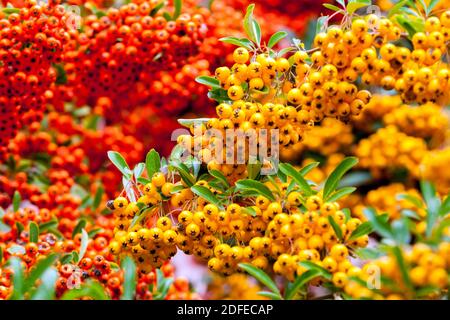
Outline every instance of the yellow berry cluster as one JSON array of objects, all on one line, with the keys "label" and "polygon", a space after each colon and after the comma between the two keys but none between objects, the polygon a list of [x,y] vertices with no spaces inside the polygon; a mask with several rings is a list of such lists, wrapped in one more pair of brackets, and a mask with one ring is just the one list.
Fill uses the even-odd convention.
[{"label": "yellow berry cluster", "polygon": [[450,148],[446,146],[446,148],[438,150],[433,150],[427,153],[423,159],[420,168],[421,178],[431,181],[435,184],[439,192],[443,194],[447,194],[450,190],[450,173],[448,169],[442,169],[447,168],[450,160]]},{"label": "yellow berry cluster", "polygon": [[427,103],[416,107],[405,105],[398,107],[384,116],[383,121],[386,125],[394,125],[401,131],[408,135],[422,138],[430,141],[430,145],[435,146],[440,146],[447,136],[449,123],[448,118],[443,112],[440,106],[431,103]]},{"label": "yellow berry cluster", "polygon": [[374,177],[382,177],[390,174],[390,171],[397,169],[407,169],[412,176],[418,176],[419,168],[420,163],[427,152],[427,147],[425,141],[419,138],[409,136],[404,133],[399,131],[395,126],[388,126],[378,130],[376,133],[367,138],[360,141],[355,150],[355,154],[360,160],[360,167],[369,169]]},{"label": "yellow berry cluster", "polygon": [[391,112],[401,105],[402,103],[400,96],[396,95],[374,95],[371,100],[366,106],[362,112],[357,116],[351,118],[351,123],[356,130],[363,132],[371,133],[378,129],[383,118],[387,114]]},{"label": "yellow berry cluster", "polygon": [[400,183],[391,183],[391,184],[374,189],[369,191],[363,201],[355,207],[355,216],[359,211],[361,216],[363,216],[362,209],[365,207],[372,207],[380,214],[387,213],[391,220],[402,218],[402,210],[407,209],[413,211],[421,218],[425,218],[426,212],[423,208],[419,208],[409,201],[399,196],[402,195],[409,195],[421,200],[420,192],[413,188],[406,188],[404,184]]},{"label": "yellow berry cluster", "polygon": [[136,262],[140,272],[147,273],[151,271],[155,268],[161,267],[165,261],[169,259],[176,254],[177,225],[173,225],[171,216],[163,213],[162,207],[168,206],[169,200],[179,206],[178,200],[185,202],[188,196],[180,192],[174,195],[170,193],[174,186],[171,182],[167,182],[163,173],[157,172],[153,176],[150,182],[144,185],[139,185],[138,188],[141,195],[135,202],[129,202],[126,197],[118,196],[109,206],[113,211],[116,218],[114,232],[114,240],[110,242],[109,249],[113,255],[128,254],[132,256]]},{"label": "yellow berry cluster", "polygon": [[[448,290],[449,283],[448,279],[450,270],[450,244],[447,242],[441,242],[436,250],[429,246],[422,243],[414,244],[410,249],[403,252],[403,258],[407,266],[407,270],[411,285],[406,284],[400,271],[401,269],[398,265],[398,261],[395,256],[391,255],[379,258],[366,264],[360,272],[355,274],[362,282],[350,280],[344,288],[344,292],[351,297],[359,299],[394,299],[392,300],[405,299],[426,298],[433,299],[440,290]],[[382,277],[392,280],[396,287],[389,286],[381,282],[381,288],[377,290],[371,290],[364,284],[377,273]],[[427,291],[424,296],[419,297],[415,296],[420,288],[425,288],[430,287],[437,289],[434,291]]]}]

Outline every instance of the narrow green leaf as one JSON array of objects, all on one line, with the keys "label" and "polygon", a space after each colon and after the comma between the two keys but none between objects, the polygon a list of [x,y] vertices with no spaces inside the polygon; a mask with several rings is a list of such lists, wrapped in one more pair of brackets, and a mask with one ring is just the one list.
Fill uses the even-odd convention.
[{"label": "narrow green leaf", "polygon": [[401,200],[406,200],[418,208],[423,208],[423,205],[422,200],[415,196],[408,194],[398,194],[396,197],[396,199]]},{"label": "narrow green leaf", "polygon": [[219,41],[226,43],[232,44],[238,46],[243,47],[249,50],[252,50],[252,42],[249,40],[245,38],[227,37],[222,37],[224,38],[220,38]]},{"label": "narrow green leaf", "polygon": [[130,174],[131,172],[128,165],[125,160],[121,154],[115,151],[108,151],[107,155],[110,160],[119,170],[123,175],[129,179],[130,179]]},{"label": "narrow green leaf", "polygon": [[291,177],[297,184],[300,189],[305,195],[306,196],[310,196],[314,194],[314,191],[313,191],[308,183],[298,171],[291,165],[287,163],[283,163],[279,165],[279,170],[285,174],[287,176]]},{"label": "narrow green leaf", "polygon": [[139,163],[134,167],[133,172],[134,178],[137,179],[141,177],[142,173],[143,173],[146,166],[143,162]]},{"label": "narrow green leaf", "polygon": [[188,171],[188,168],[181,163],[177,164],[179,165],[174,164],[172,165],[178,172],[184,182],[190,187],[192,187],[195,183],[195,179],[193,175]]},{"label": "narrow green leaf", "polygon": [[145,209],[141,211],[141,213],[135,216],[132,221],[129,228],[131,228],[138,224],[144,219],[146,218],[149,213],[152,213],[155,206],[151,206],[153,207],[145,208]]},{"label": "narrow green leaf", "polygon": [[52,253],[48,256],[42,260],[35,266],[33,268],[26,280],[25,279],[23,288],[24,292],[29,292],[33,286],[34,286],[36,281],[41,278],[44,273],[55,263],[58,257],[57,254]]},{"label": "narrow green leaf", "polygon": [[104,287],[96,281],[89,281],[89,282],[82,284],[80,289],[72,289],[66,292],[61,298],[61,300],[73,300],[85,297],[89,297],[95,300],[110,300],[110,299],[104,290]]},{"label": "narrow green leaf", "polygon": [[13,257],[9,259],[9,265],[10,265],[13,272],[12,280],[13,286],[13,290],[12,294],[10,298],[12,300],[23,300],[23,296],[25,292],[24,289],[24,284],[25,280],[23,266],[22,267],[22,262],[19,258],[15,257]]},{"label": "narrow green leaf", "polygon": [[343,236],[342,231],[340,227],[336,222],[332,216],[331,215],[327,217],[337,237],[341,242],[343,238]]},{"label": "narrow green leaf", "polygon": [[304,177],[306,175],[312,170],[317,167],[320,163],[318,162],[312,162],[306,165],[302,168],[299,170],[299,174]]},{"label": "narrow green leaf", "polygon": [[81,230],[82,234],[82,237],[80,247],[79,256],[79,260],[80,260],[84,257],[84,253],[85,255],[87,249],[88,243],[89,238],[87,232],[83,229]]},{"label": "narrow green leaf", "polygon": [[121,264],[121,266],[124,271],[124,278],[123,293],[121,297],[121,300],[133,300],[134,296],[135,296],[136,286],[136,266],[133,260],[130,256],[126,256],[123,260]]},{"label": "narrow green leaf", "polygon": [[241,207],[242,212],[246,214],[248,214],[253,217],[256,217],[256,210],[255,212],[254,208],[250,207]]},{"label": "narrow green leaf", "polygon": [[323,5],[324,7],[333,11],[338,11],[342,10],[342,9],[334,5],[328,3],[324,3]]},{"label": "narrow green leaf", "polygon": [[435,7],[439,2],[441,0],[431,0],[428,5],[427,11],[427,15],[428,15],[432,12]]},{"label": "narrow green leaf", "polygon": [[58,221],[56,220],[50,220],[50,221],[43,223],[39,224],[39,229],[40,233],[43,233],[47,231],[48,229],[56,227],[58,225]]},{"label": "narrow green leaf", "polygon": [[208,76],[199,76],[195,78],[195,80],[196,82],[210,87],[214,89],[220,89],[222,88],[219,81],[216,78]]},{"label": "narrow green leaf", "polygon": [[322,16],[318,18],[317,17],[316,30],[316,34],[323,32],[324,32],[328,25],[328,22],[329,16]]},{"label": "narrow green leaf", "polygon": [[329,271],[313,262],[309,261],[302,261],[298,263],[309,270],[316,270],[318,271],[320,276],[328,280],[330,280],[332,279],[332,275]]},{"label": "narrow green leaf", "polygon": [[347,4],[347,12],[350,16],[351,15],[354,13],[359,9],[367,6],[371,4],[369,2],[369,4],[362,2],[351,2]]},{"label": "narrow green leaf", "polygon": [[281,297],[278,295],[272,292],[264,291],[261,291],[257,292],[257,295],[261,295],[260,296],[268,298],[272,300],[281,300]]},{"label": "narrow green leaf", "polygon": [[274,47],[277,43],[283,39],[288,36],[288,33],[284,31],[281,31],[274,33],[269,40],[268,45],[266,45],[270,48]]},{"label": "narrow green leaf", "polygon": [[160,155],[153,149],[152,149],[147,153],[146,157],[146,161],[145,163],[148,177],[150,178],[154,175],[153,174],[160,171],[161,162],[160,159]]},{"label": "narrow green leaf", "polygon": [[220,171],[216,170],[210,170],[209,172],[211,176],[212,176],[221,182],[225,187],[229,187],[229,184],[225,176]]},{"label": "narrow green leaf", "polygon": [[384,238],[391,239],[393,238],[392,232],[389,225],[387,221],[383,221],[385,220],[381,216],[376,213],[375,209],[371,208],[364,208],[363,212],[367,218],[372,224],[373,229]]},{"label": "narrow green leaf", "polygon": [[327,202],[334,202],[349,194],[353,193],[356,189],[355,187],[345,187],[335,191],[327,200]]},{"label": "narrow green leaf", "polygon": [[75,227],[72,233],[72,238],[74,238],[77,234],[81,232],[83,228],[85,228],[87,223],[86,219],[82,218],[81,218]]},{"label": "narrow green leaf", "polygon": [[182,8],[182,0],[174,0],[174,9],[173,20],[175,20],[180,16]]},{"label": "narrow green leaf", "polygon": [[31,242],[38,243],[39,237],[39,229],[38,225],[34,222],[31,222],[29,225],[29,241]]},{"label": "narrow green leaf", "polygon": [[370,221],[366,221],[360,225],[353,231],[348,239],[350,241],[354,240],[362,236],[369,234],[374,230]]},{"label": "narrow green leaf", "polygon": [[257,180],[256,179],[260,173],[261,168],[262,166],[260,162],[258,161],[255,162],[257,163],[252,163],[247,165],[248,179],[255,180]]},{"label": "narrow green leaf", "polygon": [[165,278],[162,271],[159,269],[156,270],[157,276],[157,293],[154,297],[155,300],[161,300],[165,299],[171,286],[173,282],[173,278]]},{"label": "narrow green leaf", "polygon": [[285,298],[286,300],[290,300],[294,298],[299,289],[303,287],[309,282],[320,275],[320,271],[316,269],[311,269],[306,271],[296,278],[293,283],[285,293]]},{"label": "narrow green leaf", "polygon": [[356,187],[364,185],[370,182],[373,178],[370,172],[364,171],[355,171],[347,174],[339,181],[338,186],[339,187],[352,187],[350,186]]},{"label": "narrow green leaf", "polygon": [[420,184],[421,192],[427,206],[426,227],[426,231],[425,233],[427,237],[430,237],[435,223],[438,217],[439,212],[440,208],[440,201],[436,193],[435,188],[433,184],[427,181],[421,181]]},{"label": "narrow green leaf", "polygon": [[388,18],[390,18],[396,14],[397,14],[401,11],[399,10],[405,6],[405,4],[410,0],[402,0],[398,2],[388,11]]},{"label": "narrow green leaf", "polygon": [[236,187],[238,190],[245,191],[250,191],[255,192],[266,197],[267,198],[272,201],[276,200],[269,188],[262,183],[258,181],[250,180],[246,179],[244,180],[240,180],[236,183]]},{"label": "narrow green leaf", "polygon": [[274,281],[262,270],[248,263],[239,263],[239,267],[252,276],[257,280],[267,287],[269,289],[275,294],[279,296],[281,299],[281,295],[279,290]]},{"label": "narrow green leaf", "polygon": [[347,157],[337,166],[329,176],[325,182],[324,186],[323,195],[324,200],[327,201],[330,194],[335,191],[336,187],[337,187],[340,180],[348,170],[349,170],[358,163],[358,159],[354,157]]},{"label": "narrow green leaf", "polygon": [[16,190],[14,193],[13,198],[13,211],[16,212],[19,210],[21,201],[21,197],[20,193]]},{"label": "narrow green leaf", "polygon": [[401,249],[397,246],[391,249],[395,257],[403,280],[406,286],[407,285],[412,291],[413,289],[413,285],[409,276],[409,272],[407,269],[407,267],[403,257]]},{"label": "narrow green leaf", "polygon": [[215,205],[222,210],[224,208],[220,201],[216,198],[216,196],[207,188],[203,186],[197,185],[195,185],[191,187],[191,191],[197,195],[201,197],[210,203]]},{"label": "narrow green leaf", "polygon": [[89,238],[93,238],[99,233],[105,231],[101,228],[96,228],[94,229],[93,229],[88,232],[88,236]]},{"label": "narrow green leaf", "polygon": [[102,196],[103,198],[104,190],[103,186],[99,186],[96,191],[93,201],[92,206],[92,208],[94,211],[97,210],[101,202]]},{"label": "narrow green leaf", "polygon": [[31,297],[31,300],[53,300],[55,297],[55,285],[58,278],[58,273],[55,269],[51,268],[52,269],[47,269],[44,273],[41,278],[42,282],[39,286],[34,292]]},{"label": "narrow green leaf", "polygon": [[450,213],[450,194],[448,194],[441,205],[439,211],[439,216],[443,216],[442,217]]},{"label": "narrow green leaf", "polygon": [[149,15],[153,17],[154,16],[155,16],[158,11],[164,7],[165,3],[165,1],[162,1],[156,5],[151,11],[149,14]]},{"label": "narrow green leaf", "polygon": [[24,225],[21,222],[17,221],[15,223],[15,227],[16,225],[18,235],[20,235],[24,229]]}]

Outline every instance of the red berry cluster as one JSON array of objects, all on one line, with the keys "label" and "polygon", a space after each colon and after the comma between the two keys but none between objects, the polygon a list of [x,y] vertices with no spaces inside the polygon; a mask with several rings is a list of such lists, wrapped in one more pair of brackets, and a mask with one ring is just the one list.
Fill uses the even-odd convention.
[{"label": "red berry cluster", "polygon": [[53,0],[44,6],[38,6],[36,0],[27,0],[20,9],[9,8],[4,10],[0,15],[0,147],[5,147],[9,140],[14,137],[21,127],[32,122],[41,120],[46,103],[52,96],[52,86],[57,78],[57,71],[51,66],[62,61],[65,49],[71,38],[70,24],[68,22],[71,16],[65,10],[63,6],[59,4],[60,0]]}]

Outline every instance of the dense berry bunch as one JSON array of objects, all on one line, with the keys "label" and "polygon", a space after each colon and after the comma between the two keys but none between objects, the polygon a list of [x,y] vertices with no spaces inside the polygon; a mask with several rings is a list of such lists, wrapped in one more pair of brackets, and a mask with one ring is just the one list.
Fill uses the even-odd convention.
[{"label": "dense berry bunch", "polygon": [[51,65],[60,63],[64,56],[74,31],[71,22],[72,16],[65,11],[59,0],[51,1],[45,6],[39,6],[35,0],[26,1],[24,7],[10,10],[6,15],[2,12],[0,16],[1,31],[0,38],[0,147],[5,147],[10,139],[15,136],[19,128],[32,122],[41,120],[47,102],[52,96],[52,87],[57,78],[57,72]]},{"label": "dense berry bunch", "polygon": [[[122,113],[130,103],[139,104],[140,100],[139,83],[148,75],[160,70],[171,70],[185,62],[188,57],[196,54],[201,40],[204,34],[203,25],[203,17],[199,15],[191,16],[183,13],[172,21],[167,21],[161,14],[149,15],[157,4],[153,1],[146,1],[138,3],[130,3],[118,8],[109,8],[104,16],[100,17],[93,15],[84,18],[83,32],[79,34],[72,51],[67,54],[65,68],[68,79],[68,83],[77,93],[77,103],[94,105],[99,98],[106,97],[114,101],[115,108],[123,107]],[[113,116],[108,112],[105,116]]]}]

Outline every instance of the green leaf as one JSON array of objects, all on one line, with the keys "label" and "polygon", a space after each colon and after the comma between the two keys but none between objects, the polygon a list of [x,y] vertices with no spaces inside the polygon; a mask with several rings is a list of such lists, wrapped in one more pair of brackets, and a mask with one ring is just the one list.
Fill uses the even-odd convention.
[{"label": "green leaf", "polygon": [[99,233],[105,231],[101,228],[97,228],[90,230],[88,233],[88,237],[90,238],[94,238],[96,234],[97,235]]},{"label": "green leaf", "polygon": [[160,156],[158,152],[153,149],[151,149],[147,154],[145,164],[147,172],[148,177],[150,178],[152,177],[154,173],[156,173],[160,171],[161,163]]},{"label": "green leaf", "polygon": [[208,98],[212,99],[218,102],[219,103],[231,101],[228,95],[227,90],[221,89],[214,89],[210,91],[209,90],[207,97],[208,95]]},{"label": "green leaf", "polygon": [[238,46],[243,47],[249,50],[251,50],[253,49],[252,42],[249,40],[245,38],[227,37],[222,37],[224,38],[220,38],[219,41],[226,43],[232,44]]},{"label": "green leaf", "polygon": [[89,297],[95,300],[108,300],[110,299],[107,294],[106,294],[102,285],[96,281],[90,281],[81,285],[81,288],[77,289],[73,289],[66,292],[61,298],[61,300],[73,300],[85,297]]},{"label": "green leaf", "polygon": [[136,266],[133,260],[130,256],[126,256],[123,260],[121,264],[121,266],[124,271],[124,278],[123,293],[121,297],[121,300],[133,300],[135,294],[136,288]]},{"label": "green leaf", "polygon": [[402,8],[407,4],[409,0],[402,0],[398,2],[388,11],[388,13],[387,17],[390,18],[396,14],[398,14],[399,13],[401,8]]},{"label": "green leaf", "polygon": [[104,193],[104,189],[103,186],[99,186],[97,189],[93,200],[92,207],[93,210],[97,210],[101,202],[102,197]]},{"label": "green leaf", "polygon": [[58,278],[58,273],[55,269],[51,268],[53,269],[47,269],[44,273],[41,278],[42,282],[39,286],[34,292],[31,296],[31,300],[53,300],[55,296],[55,285]]},{"label": "green leaf", "polygon": [[145,219],[149,212],[150,214],[156,206],[151,206],[151,207],[143,209],[140,214],[135,216],[130,224],[130,227],[128,228],[132,228],[133,227],[139,223],[144,219]]},{"label": "green leaf", "polygon": [[347,4],[347,11],[348,15],[351,15],[356,12],[355,11],[359,9],[367,6],[370,5],[370,0],[368,4],[362,1],[360,2],[351,2]]},{"label": "green leaf", "polygon": [[349,173],[342,178],[338,183],[338,187],[351,187],[349,186],[357,187],[369,183],[373,178],[370,172],[364,171],[355,171]]},{"label": "green leaf", "polygon": [[163,272],[159,269],[156,270],[157,276],[157,292],[154,296],[155,301],[156,300],[161,300],[165,299],[171,286],[173,282],[173,278],[165,278]]},{"label": "green leaf", "polygon": [[34,286],[36,281],[41,278],[44,273],[55,263],[58,257],[57,254],[53,253],[48,256],[42,260],[40,260],[38,264],[34,266],[26,280],[24,282],[24,287],[23,285],[24,292],[29,292],[33,286]]},{"label": "green leaf", "polygon": [[327,28],[329,16],[322,16],[318,18],[317,17],[316,30],[316,34],[320,33],[321,32],[325,31],[326,27]]},{"label": "green leaf", "polygon": [[325,182],[323,192],[323,197],[325,201],[328,201],[328,197],[334,192],[339,182],[346,172],[358,163],[358,159],[354,157],[347,157],[337,166],[329,176]]},{"label": "green leaf", "polygon": [[211,191],[207,188],[203,186],[197,185],[195,185],[191,187],[191,191],[197,195],[201,197],[210,203],[215,205],[222,210],[223,210],[224,207],[221,203]]},{"label": "green leaf", "polygon": [[174,0],[174,8],[175,8],[173,16],[173,20],[175,20],[180,16],[182,8],[182,0]]},{"label": "green leaf", "polygon": [[248,179],[255,180],[259,176],[262,165],[261,164],[257,159],[256,163],[250,163],[247,165]]},{"label": "green leaf", "polygon": [[437,4],[438,4],[440,0],[431,0],[428,5],[426,15],[427,13],[427,16],[431,13]]},{"label": "green leaf", "polygon": [[67,83],[67,79],[68,80],[66,71],[63,65],[61,64],[53,64],[53,68],[56,70],[57,74],[56,81],[54,82],[58,85],[63,85]]},{"label": "green leaf", "polygon": [[324,7],[333,11],[341,11],[342,9],[334,5],[328,3],[324,3],[323,5]]},{"label": "green leaf", "polygon": [[254,208],[250,207],[241,207],[242,212],[246,214],[248,214],[253,217],[256,217],[256,210],[255,212]]},{"label": "green leaf", "polygon": [[24,229],[24,225],[21,222],[17,221],[15,223],[15,227],[16,225],[18,235],[20,235]]},{"label": "green leaf", "polygon": [[15,13],[18,14],[20,13],[20,9],[18,8],[2,8],[1,11],[2,11],[6,14],[11,14]]},{"label": "green leaf", "polygon": [[269,289],[281,299],[281,295],[279,290],[274,281],[262,270],[248,263],[239,263],[238,266],[253,277],[264,285]]},{"label": "green leaf", "polygon": [[448,194],[441,205],[439,211],[439,216],[444,216],[450,213],[450,194]]},{"label": "green leaf", "polygon": [[12,280],[13,286],[13,291],[10,300],[23,300],[23,296],[25,292],[24,288],[24,284],[25,280],[23,267],[20,259],[16,257],[13,257],[9,259],[9,265],[10,265],[13,272]]},{"label": "green leaf", "polygon": [[79,260],[83,259],[84,255],[86,252],[88,244],[89,237],[87,233],[83,228],[81,231],[82,232],[82,236],[81,241],[79,255]]},{"label": "green leaf", "polygon": [[408,194],[398,194],[396,197],[396,199],[401,200],[406,200],[418,208],[423,208],[423,205],[422,200],[415,196]]},{"label": "green leaf", "polygon": [[16,212],[19,210],[21,201],[21,197],[20,193],[16,190],[14,193],[13,198],[13,211]]},{"label": "green leaf", "polygon": [[401,219],[394,220],[391,226],[392,230],[392,232],[398,244],[408,244],[410,240],[411,236],[409,230],[409,223],[410,221],[406,218],[404,217]]},{"label": "green leaf", "polygon": [[[177,120],[179,124],[185,127],[190,128],[194,125],[199,125],[203,123],[207,123],[211,118],[196,118],[194,119],[179,119]],[[226,92],[225,89],[224,91]],[[176,146],[174,149],[175,150]]]},{"label": "green leaf", "polygon": [[306,271],[296,278],[291,286],[286,290],[285,294],[285,298],[286,300],[290,300],[294,298],[299,289],[303,287],[309,282],[315,278],[320,276],[320,271],[316,269],[311,269]]},{"label": "green leaf", "polygon": [[440,201],[436,193],[435,188],[433,184],[427,181],[421,181],[420,184],[421,192],[427,207],[426,226],[426,231],[425,233],[427,237],[430,237],[435,223],[438,217],[439,212],[440,208]]},{"label": "green leaf", "polygon": [[73,251],[72,253],[68,253],[63,255],[60,259],[61,260],[59,260],[62,265],[67,264],[73,261],[74,260]]},{"label": "green leaf", "polygon": [[225,176],[220,171],[216,170],[210,170],[209,172],[211,176],[212,176],[221,182],[225,187],[229,187],[230,186]]},{"label": "green leaf", "polygon": [[58,223],[59,222],[55,219],[56,220],[51,220],[47,222],[39,224],[39,229],[40,233],[43,233],[47,231],[48,229],[57,227]]},{"label": "green leaf", "polygon": [[267,198],[272,201],[276,201],[276,200],[269,188],[262,183],[258,181],[250,180],[246,179],[244,180],[240,180],[236,182],[236,189],[240,190],[241,191],[250,191],[255,192],[266,197]]},{"label": "green leaf", "polygon": [[164,7],[165,3],[165,1],[162,1],[156,5],[151,11],[149,14],[149,15],[153,17],[154,16],[155,16],[158,11]]},{"label": "green leaf", "polygon": [[334,231],[337,237],[341,242],[343,238],[343,236],[342,231],[340,227],[336,222],[332,216],[328,216],[328,220]]},{"label": "green leaf", "polygon": [[318,265],[313,262],[309,261],[302,261],[298,263],[309,270],[316,270],[318,271],[320,276],[328,280],[330,280],[332,279],[332,275],[329,271],[322,267]]},{"label": "green leaf", "polygon": [[199,76],[195,78],[195,80],[196,82],[210,87],[214,89],[220,89],[222,88],[219,81],[216,78],[208,76]]},{"label": "green leaf", "polygon": [[377,214],[374,208],[364,208],[363,211],[368,220],[372,223],[373,230],[379,234],[383,237],[388,239],[392,239],[393,237],[392,232],[389,225],[387,221],[384,220],[382,216],[378,215]]},{"label": "green leaf", "polygon": [[275,293],[266,291],[260,291],[256,293],[258,294],[257,295],[268,298],[272,300],[281,300],[281,297]]},{"label": "green leaf", "polygon": [[283,39],[288,36],[288,33],[284,31],[281,31],[274,33],[269,40],[268,45],[266,45],[270,48],[274,47],[277,43]]},{"label": "green leaf", "polygon": [[353,193],[356,189],[355,187],[345,187],[335,191],[327,200],[327,202],[334,202],[349,194]]},{"label": "green leaf", "polygon": [[131,174],[130,176],[131,171],[128,165],[125,160],[121,154],[115,151],[108,151],[107,155],[110,160],[119,170],[123,175],[129,179],[131,178]]},{"label": "green leaf", "polygon": [[246,15],[245,14],[243,25],[244,23],[244,29],[246,33],[251,40],[258,45],[260,44],[261,36],[261,31],[259,25],[254,19],[253,15],[253,11],[255,6],[254,4],[250,4],[247,8]]},{"label": "green leaf", "polygon": [[299,170],[299,174],[304,177],[306,175],[312,170],[317,167],[320,163],[318,162],[312,162],[306,165],[302,168]]},{"label": "green leaf", "polygon": [[178,164],[172,164],[172,165],[178,172],[184,182],[190,187],[192,187],[195,183],[196,182],[194,176],[190,173],[188,169],[184,164],[180,163]]},{"label": "green leaf", "polygon": [[39,237],[39,229],[38,225],[34,222],[31,222],[29,225],[29,241],[31,242],[38,243]]},{"label": "green leaf", "polygon": [[310,196],[314,194],[314,191],[313,191],[308,183],[300,173],[291,165],[287,163],[283,163],[279,165],[279,170],[285,174],[285,175],[290,177],[294,180],[305,195],[306,196]]},{"label": "green leaf", "polygon": [[409,272],[407,269],[407,267],[403,257],[401,249],[397,246],[392,248],[392,253],[393,253],[395,257],[403,280],[406,286],[407,285],[412,291],[413,289],[413,285],[409,276]]},{"label": "green leaf", "polygon": [[134,167],[133,172],[134,178],[137,179],[141,176],[144,171],[145,168],[145,164],[141,162],[142,163],[139,163]]},{"label": "green leaf", "polygon": [[74,238],[77,234],[81,232],[83,228],[85,228],[87,223],[86,219],[82,218],[81,218],[73,230],[72,234],[72,238]]},{"label": "green leaf", "polygon": [[397,14],[396,19],[399,24],[404,30],[408,32],[409,36],[411,37],[416,33],[419,31],[415,25],[411,22],[410,18],[404,15],[398,15]]},{"label": "green leaf", "polygon": [[374,230],[370,221],[366,221],[360,225],[353,231],[348,239],[350,241],[354,240],[362,236],[369,234]]}]

